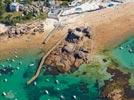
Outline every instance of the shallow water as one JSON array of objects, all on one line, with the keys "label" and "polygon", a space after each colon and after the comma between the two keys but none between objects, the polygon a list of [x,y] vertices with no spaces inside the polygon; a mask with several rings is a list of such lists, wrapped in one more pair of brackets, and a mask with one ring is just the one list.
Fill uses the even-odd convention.
[{"label": "shallow water", "polygon": [[[28,87],[26,84],[27,80],[31,78],[35,71],[42,55],[41,50],[37,49],[33,50],[29,50],[25,51],[23,55],[15,54],[11,58],[7,59],[0,60],[0,100],[62,100],[60,99],[67,100],[102,100],[98,97],[100,97],[101,87],[105,85],[103,81],[111,79],[111,75],[106,71],[107,67],[103,65],[104,66],[92,65],[82,65],[77,71],[73,72],[75,73],[54,75],[48,74],[44,74],[43,70],[40,75],[36,81],[30,85]],[[123,68],[134,69],[134,54],[133,52],[129,52],[130,48],[134,48],[134,38],[133,38],[128,41],[120,45],[120,46],[113,50],[113,56],[119,63]],[[133,78],[131,78],[130,83],[133,84]],[[7,95],[2,95],[3,92],[7,93],[5,94]]]},{"label": "shallow water", "polygon": [[[103,85],[98,85],[101,83],[105,83],[102,81],[110,79],[108,78],[111,78],[106,75],[109,75],[106,71],[106,68],[100,68],[100,71],[97,70],[97,68],[90,68],[85,66],[81,66],[79,70],[74,73],[70,74],[61,74],[53,76],[54,75],[45,75],[43,71],[36,81],[32,84],[28,86],[26,84],[27,80],[31,78],[34,73],[37,66],[42,55],[40,54],[41,50],[33,50],[33,52],[32,53],[29,49],[28,51],[23,54],[23,55],[16,57],[15,56],[11,58],[7,59],[0,60],[0,74],[1,72],[0,79],[0,100],[62,100],[60,99],[67,100],[100,100],[99,96],[101,91],[100,88]],[[86,72],[83,69],[89,68],[86,70],[87,75],[82,73]],[[1,93],[5,92],[6,94],[5,96]],[[1,69],[5,68],[6,70],[4,71]],[[105,70],[105,71],[102,72],[101,70]],[[95,72],[99,71],[98,72],[98,73]],[[95,73],[97,74],[92,74]]]},{"label": "shallow water", "polygon": [[131,86],[131,89],[134,90],[134,37],[132,37],[130,38],[119,46],[117,48],[113,49],[112,54],[112,56],[116,61],[119,65],[119,68],[122,69],[124,70],[122,71],[126,71],[131,74],[129,81],[129,86]]},{"label": "shallow water", "polygon": [[134,38],[129,38],[131,39],[127,39],[129,40],[127,41],[124,43],[123,43],[118,47],[113,50],[112,53],[113,58],[117,60],[117,61],[120,65],[121,67],[132,70],[133,68],[134,70]]}]

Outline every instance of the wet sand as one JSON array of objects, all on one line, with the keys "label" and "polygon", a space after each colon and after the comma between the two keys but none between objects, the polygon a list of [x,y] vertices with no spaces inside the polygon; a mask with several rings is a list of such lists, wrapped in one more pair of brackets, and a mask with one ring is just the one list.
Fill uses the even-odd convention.
[{"label": "wet sand", "polygon": [[78,16],[78,15],[72,19],[68,19],[66,25],[62,28],[55,31],[55,33],[50,39],[47,44],[42,44],[43,41],[45,36],[45,33],[34,35],[36,36],[27,35],[17,38],[12,38],[4,41],[2,36],[0,40],[0,57],[8,55],[10,51],[14,51],[15,47],[16,49],[20,49],[29,48],[27,49],[34,48],[43,48],[45,52],[46,52],[56,44],[62,37],[63,35],[67,33],[68,28],[74,28],[78,26],[91,26],[92,30],[94,34],[93,39],[93,52],[97,52],[104,49],[104,48],[111,47],[112,47],[116,45],[121,41],[128,37],[128,36],[133,35],[134,27],[134,10],[133,12],[134,7],[134,3],[127,3],[129,4],[124,4],[117,7],[104,9],[97,11],[84,13]]}]

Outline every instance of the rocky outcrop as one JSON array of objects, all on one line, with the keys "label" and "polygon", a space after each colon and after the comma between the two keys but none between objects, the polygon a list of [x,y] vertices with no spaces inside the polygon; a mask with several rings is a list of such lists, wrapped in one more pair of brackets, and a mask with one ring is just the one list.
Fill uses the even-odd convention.
[{"label": "rocky outcrop", "polygon": [[132,90],[129,88],[129,86],[128,79],[130,78],[130,74],[124,73],[117,69],[108,68],[108,69],[107,71],[113,75],[112,79],[108,81],[104,82],[107,84],[102,88],[102,95],[103,97],[108,99],[109,100],[130,100],[127,98],[131,98],[127,92]]},{"label": "rocky outcrop", "polygon": [[[0,75],[11,74],[14,70],[14,68],[9,66],[8,67],[4,67],[0,68]],[[1,67],[1,66],[0,65],[0,67]]]},{"label": "rocky outcrop", "polygon": [[40,15],[40,13],[48,12],[48,8],[44,6],[44,2],[40,2],[42,1],[38,2],[32,2],[31,4],[27,4],[22,7],[21,10],[22,11],[24,15],[29,15],[27,14],[31,13],[34,15],[32,16],[38,17],[36,16]]},{"label": "rocky outcrop", "polygon": [[39,23],[35,23],[31,24],[24,24],[13,26],[12,26],[4,33],[7,34],[9,38],[15,37],[18,36],[22,36],[23,34],[27,34],[28,33],[34,35],[37,33],[41,33],[44,32],[44,25]]},{"label": "rocky outcrop", "polygon": [[1,35],[8,30],[8,27],[3,24],[0,23],[0,35]]},{"label": "rocky outcrop", "polygon": [[[90,47],[84,47],[84,43],[87,42],[89,42],[90,38],[88,38],[87,34],[88,32],[88,36],[91,32],[92,31],[88,29],[90,28],[83,28],[85,27],[81,28],[71,29],[68,30],[68,34],[64,41],[62,41],[62,42],[56,49],[52,51],[48,57],[47,57],[45,61],[45,65],[46,65],[51,68],[56,67],[57,70],[61,72],[67,72],[73,69],[78,68],[81,64],[86,63],[88,63],[90,60]],[[86,30],[86,32],[84,31],[82,30]],[[91,35],[90,36],[91,38]]]}]

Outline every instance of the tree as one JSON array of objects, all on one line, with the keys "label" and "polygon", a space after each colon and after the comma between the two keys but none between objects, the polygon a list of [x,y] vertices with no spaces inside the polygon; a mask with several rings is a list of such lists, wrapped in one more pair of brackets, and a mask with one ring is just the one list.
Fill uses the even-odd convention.
[{"label": "tree", "polygon": [[2,0],[0,0],[0,14],[1,16],[4,12],[4,6]]},{"label": "tree", "polygon": [[44,5],[47,7],[51,6],[50,5],[49,0],[44,0]]},{"label": "tree", "polygon": [[13,1],[9,0],[4,0],[6,11],[10,11],[10,3]]},{"label": "tree", "polygon": [[27,0],[27,3],[31,4],[33,0]]},{"label": "tree", "polygon": [[6,5],[11,3],[13,1],[11,0],[4,0],[4,2]]}]

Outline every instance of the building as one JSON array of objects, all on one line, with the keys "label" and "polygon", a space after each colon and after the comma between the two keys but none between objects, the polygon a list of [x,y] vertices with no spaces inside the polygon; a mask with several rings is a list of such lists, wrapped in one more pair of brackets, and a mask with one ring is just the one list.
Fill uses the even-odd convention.
[{"label": "building", "polygon": [[11,12],[16,11],[17,11],[18,13],[20,5],[20,4],[16,2],[12,2],[10,5],[10,11],[13,11]]}]

